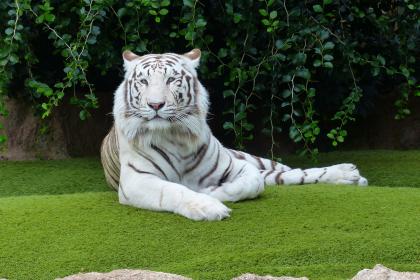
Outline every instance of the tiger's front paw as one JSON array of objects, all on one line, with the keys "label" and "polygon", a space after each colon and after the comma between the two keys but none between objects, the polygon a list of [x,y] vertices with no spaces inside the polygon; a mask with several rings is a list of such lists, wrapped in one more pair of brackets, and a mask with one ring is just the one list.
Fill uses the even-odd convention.
[{"label": "tiger's front paw", "polygon": [[175,212],[190,219],[198,221],[201,220],[207,220],[212,221],[217,220],[221,220],[230,216],[229,213],[231,210],[218,200],[214,198],[204,194],[198,193],[191,197],[187,199],[183,202],[181,204]]}]

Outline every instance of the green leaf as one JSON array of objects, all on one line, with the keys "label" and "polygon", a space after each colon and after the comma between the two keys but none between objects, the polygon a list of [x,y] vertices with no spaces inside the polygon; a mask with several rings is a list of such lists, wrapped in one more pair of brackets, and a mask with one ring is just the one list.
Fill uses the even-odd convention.
[{"label": "green leaf", "polygon": [[296,72],[296,76],[300,77],[306,80],[309,80],[311,76],[311,75],[308,69],[304,68],[306,69],[301,69]]},{"label": "green leaf", "polygon": [[403,75],[407,78],[410,76],[410,72],[405,66],[401,65],[400,68],[401,71]]},{"label": "green leaf", "polygon": [[232,96],[234,96],[234,94],[233,90],[227,90],[223,91],[223,97],[226,98]]},{"label": "green leaf", "polygon": [[325,40],[325,39],[329,38],[330,34],[327,30],[321,30],[320,33],[320,38],[321,40]]},{"label": "green leaf", "polygon": [[250,123],[243,123],[242,126],[246,131],[250,131],[254,129],[254,125]]},{"label": "green leaf", "polygon": [[265,17],[269,15],[268,14],[266,10],[264,9],[259,9],[259,13],[263,16]]},{"label": "green leaf", "polygon": [[286,56],[280,53],[278,53],[274,55],[273,54],[272,58],[280,61],[284,61],[286,60]]},{"label": "green leaf", "polygon": [[6,34],[9,35],[13,34],[13,29],[11,28],[7,28],[5,31]]},{"label": "green leaf", "polygon": [[323,59],[326,61],[331,61],[335,58],[331,55],[327,54],[328,55],[324,55]]},{"label": "green leaf", "polygon": [[292,79],[291,75],[287,75],[289,74],[282,76],[282,82],[290,82]]},{"label": "green leaf", "polygon": [[283,98],[287,98],[291,95],[291,91],[288,89],[286,89],[282,91],[282,96]]},{"label": "green leaf", "polygon": [[322,65],[326,68],[333,68],[333,64],[330,62],[326,62]]},{"label": "green leaf", "polygon": [[270,13],[270,19],[275,19],[276,18],[278,14],[277,11],[273,11],[271,12]]},{"label": "green leaf", "polygon": [[372,67],[374,68],[371,68],[371,72],[374,77],[378,76],[380,72],[380,68],[376,67]]},{"label": "green leaf", "polygon": [[50,23],[54,21],[55,20],[55,16],[52,14],[46,14],[44,18],[45,18],[46,21]]},{"label": "green leaf", "polygon": [[223,124],[223,128],[226,130],[234,130],[234,127],[232,122],[226,122]]},{"label": "green leaf", "polygon": [[242,15],[238,13],[235,13],[234,16],[233,20],[235,24],[236,23],[237,23],[241,21],[242,17]]},{"label": "green leaf", "polygon": [[322,13],[323,11],[323,9],[321,5],[317,4],[318,5],[313,5],[313,10],[318,13]]},{"label": "green leaf", "polygon": [[220,48],[218,52],[218,57],[223,58],[227,56],[227,50],[224,48]]},{"label": "green leaf", "polygon": [[168,0],[165,0],[161,1],[160,5],[163,7],[169,6],[170,5],[170,1]]},{"label": "green leaf", "polygon": [[332,3],[334,1],[332,0],[323,0],[323,4],[326,5],[328,5]]},{"label": "green leaf", "polygon": [[81,110],[79,113],[79,118],[82,120],[86,120],[87,116],[87,112],[85,110]]},{"label": "green leaf", "polygon": [[343,136],[343,137],[347,136],[347,131],[345,130],[340,130],[339,135]]},{"label": "green leaf", "polygon": [[321,66],[322,63],[320,59],[319,61],[318,59],[314,61],[313,64],[314,67],[318,67]]},{"label": "green leaf", "polygon": [[9,60],[11,64],[15,64],[19,62],[19,58],[14,54],[10,54],[9,59]]},{"label": "green leaf", "polygon": [[275,45],[277,49],[282,49],[284,45],[284,42],[281,40],[276,40]]},{"label": "green leaf", "polygon": [[192,0],[183,0],[184,7],[185,6],[192,8],[193,8],[194,5]]},{"label": "green leaf", "polygon": [[197,20],[195,25],[197,26],[195,27],[202,27],[206,26],[207,22],[203,19],[202,20],[201,18]]},{"label": "green leaf", "polygon": [[300,52],[296,54],[293,60],[293,63],[298,64],[304,64],[306,61],[307,55],[305,53],[301,52]]},{"label": "green leaf", "polygon": [[154,10],[149,10],[149,14],[156,16],[157,14],[158,13]]},{"label": "green leaf", "polygon": [[159,12],[159,14],[163,15],[167,15],[169,11],[166,9],[161,9]]},{"label": "green leaf", "polygon": [[376,56],[378,62],[383,66],[384,66],[386,62],[384,57],[378,54],[377,57]]},{"label": "green leaf", "polygon": [[271,24],[270,23],[269,20],[265,19],[264,20],[263,18],[262,23],[267,26]]},{"label": "green leaf", "polygon": [[333,49],[335,45],[333,42],[327,41],[329,42],[327,42],[323,45],[323,49],[326,50]]},{"label": "green leaf", "polygon": [[291,117],[290,114],[285,114],[284,116],[283,114],[282,121],[284,122],[288,121],[290,118]]}]

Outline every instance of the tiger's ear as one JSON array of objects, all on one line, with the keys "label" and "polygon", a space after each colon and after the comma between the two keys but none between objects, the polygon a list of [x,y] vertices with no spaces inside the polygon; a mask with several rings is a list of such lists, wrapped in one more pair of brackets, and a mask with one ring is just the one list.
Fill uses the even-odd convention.
[{"label": "tiger's ear", "polygon": [[200,49],[196,48],[185,54],[182,54],[189,59],[193,67],[196,68],[199,66],[200,56],[201,58],[201,53]]},{"label": "tiger's ear", "polygon": [[125,50],[122,55],[124,62],[124,67],[127,72],[135,65],[134,61],[140,58],[141,57],[132,52],[128,50]]}]

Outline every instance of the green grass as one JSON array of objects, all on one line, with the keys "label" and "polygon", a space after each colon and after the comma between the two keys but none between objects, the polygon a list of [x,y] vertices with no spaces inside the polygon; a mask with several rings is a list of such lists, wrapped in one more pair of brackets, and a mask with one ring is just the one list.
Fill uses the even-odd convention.
[{"label": "green grass", "polygon": [[[319,165],[342,162],[355,162],[374,186],[364,188],[349,186],[315,186],[271,187],[258,199],[229,205],[233,210],[231,218],[220,222],[193,222],[173,214],[152,212],[119,205],[115,194],[106,188],[99,162],[95,159],[77,159],[61,161],[0,162],[0,277],[11,279],[51,279],[83,271],[108,271],[119,268],[140,268],[181,274],[197,279],[228,279],[246,272],[261,274],[307,276],[311,279],[348,279],[361,269],[379,263],[398,270],[420,271],[420,151],[394,152],[388,151],[321,154]],[[295,157],[287,157],[285,163],[295,166],[312,165]]]}]

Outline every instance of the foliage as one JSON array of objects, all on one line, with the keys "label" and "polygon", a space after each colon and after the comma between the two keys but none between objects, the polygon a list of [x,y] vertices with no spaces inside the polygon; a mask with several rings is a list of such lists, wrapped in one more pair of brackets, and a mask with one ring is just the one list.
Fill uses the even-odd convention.
[{"label": "foliage", "polygon": [[[60,103],[68,102],[80,107],[80,118],[85,119],[98,104],[95,92],[99,74],[109,76],[121,67],[121,50],[130,49],[140,54],[151,52],[186,51],[194,46],[203,49],[201,73],[202,80],[217,82],[225,100],[224,128],[234,135],[236,145],[240,148],[254,136],[256,125],[272,138],[272,157],[278,133],[286,128],[292,140],[302,144],[303,152],[317,153],[316,141],[325,134],[335,147],[347,137],[346,125],[354,119],[364,97],[364,87],[374,87],[378,93],[393,87],[400,93],[395,103],[397,120],[409,115],[408,102],[410,96],[418,95],[416,59],[419,55],[419,4],[411,0],[395,0],[387,2],[335,0],[312,1],[250,0],[243,1],[153,0],[97,0],[69,1],[47,0],[36,2],[28,0],[7,0],[0,3],[2,35],[0,49],[0,100],[5,95],[16,96],[17,92],[37,107],[42,117],[46,119]],[[0,114],[6,114],[4,107],[0,102]],[[258,124],[253,120],[252,115],[258,115]],[[24,80],[24,88],[18,84]]]},{"label": "foliage", "polygon": [[[373,152],[363,152],[319,154],[321,163],[355,162],[376,187],[363,188],[351,186],[299,186],[269,187],[260,199],[228,204],[233,210],[231,218],[220,222],[194,222],[170,213],[160,213],[119,205],[116,193],[109,191],[101,174],[101,163],[95,159],[75,159],[60,161],[0,162],[0,216],[2,233],[0,237],[0,277],[10,279],[53,279],[82,271],[108,271],[121,268],[139,268],[183,274],[196,279],[228,279],[246,272],[252,272],[260,274],[306,276],[312,279],[349,279],[359,270],[380,263],[401,271],[420,271],[420,243],[418,216],[420,209],[420,179],[418,175],[420,151],[391,152],[387,151]],[[301,167],[304,159],[295,156],[285,162],[298,161]]]}]

